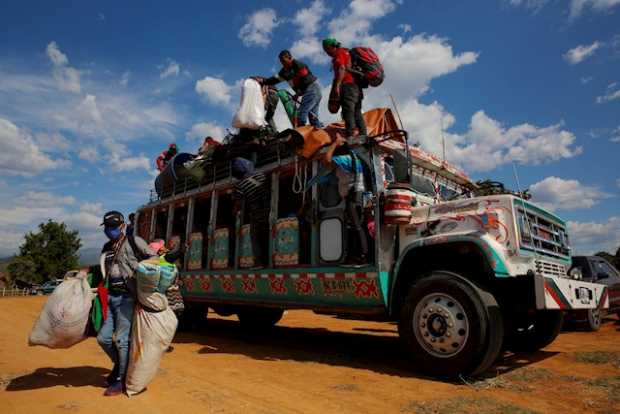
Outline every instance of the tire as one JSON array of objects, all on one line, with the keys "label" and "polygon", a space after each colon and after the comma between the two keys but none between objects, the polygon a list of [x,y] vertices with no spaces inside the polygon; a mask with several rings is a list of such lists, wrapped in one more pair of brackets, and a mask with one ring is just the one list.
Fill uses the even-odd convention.
[{"label": "tire", "polygon": [[[415,368],[431,376],[452,378],[461,375],[470,375],[479,373],[487,369],[496,359],[501,349],[503,337],[503,323],[498,306],[487,306],[479,291],[456,274],[447,272],[434,272],[411,286],[401,310],[398,324],[399,334],[407,352],[411,355]],[[487,293],[488,297],[494,302],[493,296]]]},{"label": "tire", "polygon": [[185,303],[185,308],[179,318],[179,322],[178,327],[179,331],[200,331],[206,328],[208,312],[209,310],[208,306],[203,304],[189,304]]},{"label": "tire", "polygon": [[284,309],[270,308],[246,308],[248,309],[239,310],[237,314],[241,327],[247,331],[257,332],[262,330],[271,328],[277,324],[281,319],[284,313]]},{"label": "tire", "polygon": [[602,315],[601,311],[597,308],[598,309],[588,309],[586,313],[586,317],[585,328],[589,331],[594,332],[600,330],[601,325],[602,321]]},{"label": "tire", "polygon": [[516,324],[512,330],[507,335],[505,340],[507,349],[518,352],[535,352],[549,345],[556,339],[560,332],[562,327],[564,316],[563,311],[549,310],[537,311],[534,317],[527,318]]}]

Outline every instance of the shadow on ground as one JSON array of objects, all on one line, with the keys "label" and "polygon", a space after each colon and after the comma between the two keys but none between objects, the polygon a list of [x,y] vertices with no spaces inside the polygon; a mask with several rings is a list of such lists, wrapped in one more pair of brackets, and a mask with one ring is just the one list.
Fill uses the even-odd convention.
[{"label": "shadow on ground", "polygon": [[[210,319],[203,332],[181,332],[176,335],[174,343],[196,343],[203,346],[197,353],[204,354],[237,354],[263,361],[272,361],[289,360],[300,362],[308,362],[371,370],[378,373],[403,377],[432,379],[416,371],[414,363],[409,359],[398,338],[393,330],[356,328],[354,332],[333,331],[323,328],[312,328],[277,326],[269,330],[255,334],[245,333],[236,320]],[[556,352],[539,351],[533,354],[511,353],[506,352],[486,374],[490,376],[500,375],[508,372],[554,356]],[[376,335],[382,332],[386,335]]]},{"label": "shadow on ground", "polygon": [[32,373],[13,378],[6,387],[6,391],[20,391],[54,387],[55,386],[75,387],[94,386],[104,386],[105,376],[109,374],[110,370],[98,367],[88,366],[79,366],[81,367],[58,368],[46,367],[38,369]]}]

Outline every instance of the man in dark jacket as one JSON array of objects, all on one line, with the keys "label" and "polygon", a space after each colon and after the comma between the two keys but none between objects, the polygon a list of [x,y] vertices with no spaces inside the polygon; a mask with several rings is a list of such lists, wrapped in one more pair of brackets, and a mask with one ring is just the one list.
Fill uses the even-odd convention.
[{"label": "man in dark jacket", "polygon": [[296,127],[305,125],[308,119],[311,125],[321,129],[322,126],[318,114],[320,102],[322,97],[321,89],[316,78],[312,73],[306,64],[293,58],[291,54],[288,50],[283,50],[278,55],[282,68],[277,75],[262,80],[262,85],[275,85],[283,81],[287,81],[296,93],[295,98],[301,96],[301,101],[298,112],[298,116],[294,126]]},{"label": "man in dark jacket", "polygon": [[361,87],[358,82],[350,71],[352,62],[348,49],[341,47],[340,43],[333,38],[326,38],[322,43],[324,51],[332,58],[334,77],[330,94],[330,100],[338,101],[342,109],[342,117],[344,121],[347,137],[352,137],[356,128],[359,135],[367,135],[366,125],[362,113],[362,108],[363,92]]},{"label": "man in dark jacket", "polygon": [[102,225],[105,233],[109,240],[103,247],[101,259],[102,271],[108,282],[108,294],[107,315],[97,337],[97,341],[115,365],[107,379],[108,387],[104,393],[105,396],[114,396],[122,393],[129,360],[129,351],[130,333],[134,309],[136,290],[135,273],[141,260],[156,256],[156,252],[152,251],[142,238],[131,235],[126,235],[126,226],[122,213],[115,211],[109,211],[104,216]]}]

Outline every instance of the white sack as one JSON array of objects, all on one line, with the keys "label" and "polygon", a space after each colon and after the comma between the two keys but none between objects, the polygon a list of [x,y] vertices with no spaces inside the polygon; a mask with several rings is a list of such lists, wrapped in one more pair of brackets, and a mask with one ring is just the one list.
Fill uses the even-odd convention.
[{"label": "white sack", "polygon": [[239,128],[258,129],[266,125],[265,116],[265,107],[260,84],[256,81],[248,78],[244,82],[242,88],[240,105],[234,116],[232,124],[233,128]]},{"label": "white sack", "polygon": [[174,312],[170,309],[158,312],[151,312],[144,310],[141,306],[137,306],[133,319],[131,337],[130,356],[126,380],[126,389],[129,396],[134,395],[144,390],[155,376],[158,370],[161,358],[172,342],[178,322]]},{"label": "white sack", "polygon": [[94,296],[84,272],[80,272],[76,277],[68,279],[59,284],[48,299],[29,336],[29,345],[42,345],[51,348],[68,348],[85,339],[87,326],[89,321],[89,314]]}]

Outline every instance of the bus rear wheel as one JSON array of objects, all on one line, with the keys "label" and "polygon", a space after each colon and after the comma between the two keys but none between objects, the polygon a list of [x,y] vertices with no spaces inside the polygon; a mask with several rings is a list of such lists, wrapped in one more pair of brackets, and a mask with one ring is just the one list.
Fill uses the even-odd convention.
[{"label": "bus rear wheel", "polygon": [[207,318],[209,309],[206,304],[192,304],[186,303],[185,308],[179,317],[179,323],[178,327],[179,331],[199,331],[205,329],[207,322]]},{"label": "bus rear wheel", "polygon": [[284,313],[284,309],[270,308],[246,308],[236,312],[242,328],[249,331],[260,331],[264,329],[268,329],[276,325],[281,319]]},{"label": "bus rear wheel", "polygon": [[400,336],[417,369],[429,375],[449,378],[461,375],[475,375],[487,369],[495,360],[500,353],[503,337],[503,324],[499,308],[485,304],[479,290],[471,286],[458,275],[447,272],[435,272],[411,286],[401,311],[398,327]]}]

